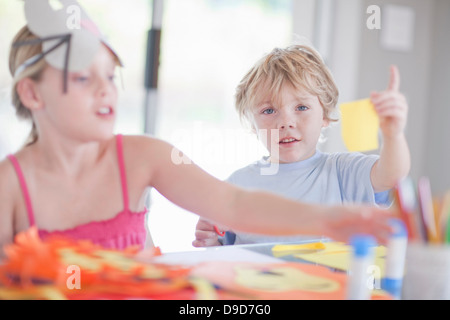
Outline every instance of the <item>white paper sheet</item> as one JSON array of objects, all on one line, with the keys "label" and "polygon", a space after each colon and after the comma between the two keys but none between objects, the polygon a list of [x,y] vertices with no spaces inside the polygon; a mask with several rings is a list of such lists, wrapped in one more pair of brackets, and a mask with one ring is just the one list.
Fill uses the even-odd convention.
[{"label": "white paper sheet", "polygon": [[185,266],[195,265],[203,262],[216,261],[250,262],[261,263],[284,263],[285,261],[269,256],[234,246],[226,246],[222,247],[214,247],[183,252],[173,253],[167,253],[153,259],[152,262],[158,263],[178,265],[187,265]]}]

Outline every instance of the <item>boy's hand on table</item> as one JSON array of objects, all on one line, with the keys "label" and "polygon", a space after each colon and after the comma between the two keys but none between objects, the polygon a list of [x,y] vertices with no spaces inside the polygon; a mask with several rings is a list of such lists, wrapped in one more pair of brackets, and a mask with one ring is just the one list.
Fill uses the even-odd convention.
[{"label": "boy's hand on table", "polygon": [[203,247],[218,246],[222,246],[218,239],[218,235],[214,227],[216,225],[205,219],[200,218],[196,226],[195,237],[197,238],[191,243],[195,247]]},{"label": "boy's hand on table", "polygon": [[408,110],[408,105],[405,96],[399,91],[400,87],[400,76],[398,68],[395,66],[391,66],[390,71],[390,81],[387,90],[380,92],[371,92],[371,100],[379,117],[380,123],[380,128],[382,133],[385,138],[396,137],[403,133],[406,127]]}]

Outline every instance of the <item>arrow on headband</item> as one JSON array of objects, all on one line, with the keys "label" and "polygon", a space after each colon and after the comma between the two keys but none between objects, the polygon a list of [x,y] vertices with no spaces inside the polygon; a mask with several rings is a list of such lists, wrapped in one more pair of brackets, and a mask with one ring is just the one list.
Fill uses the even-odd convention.
[{"label": "arrow on headband", "polygon": [[[55,9],[50,5],[49,0],[25,0],[25,14],[28,28],[38,39],[14,43],[18,46],[37,44],[42,44],[42,53],[29,59],[21,66],[17,69],[16,76],[26,68],[34,64],[44,58],[49,65],[64,72],[64,93],[67,93],[68,87],[68,73],[82,70],[88,67],[92,61],[101,44],[105,45],[114,55],[119,66],[122,66],[120,59],[116,53],[108,43],[101,33],[96,24],[91,20],[83,9],[76,0],[59,0],[62,9]],[[79,22],[79,27],[74,27],[70,24],[68,19],[72,17],[67,15],[73,13]]]},{"label": "arrow on headband", "polygon": [[14,47],[18,47],[23,46],[40,44],[46,41],[61,40],[47,50],[39,54],[34,56],[27,60],[20,66],[16,70],[15,76],[17,76],[27,68],[35,64],[44,58],[48,54],[52,52],[63,45],[63,44],[67,44],[65,55],[64,70],[63,68],[64,78],[64,88],[63,86],[64,93],[67,93],[68,85],[68,69],[70,54],[71,40],[72,34],[64,34],[66,35],[61,35],[24,41],[20,41],[13,44]]}]

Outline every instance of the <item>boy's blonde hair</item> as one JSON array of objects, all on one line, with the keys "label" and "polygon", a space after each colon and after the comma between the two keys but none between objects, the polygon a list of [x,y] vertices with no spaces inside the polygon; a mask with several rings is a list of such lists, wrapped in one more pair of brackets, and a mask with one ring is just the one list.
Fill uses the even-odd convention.
[{"label": "boy's blonde hair", "polygon": [[[32,57],[42,53],[42,46],[39,42],[38,44],[25,46],[16,47],[12,45],[11,46],[9,58],[9,69],[13,78],[12,97],[12,101],[13,105],[16,110],[16,114],[20,119],[29,120],[32,122],[32,127],[31,132],[26,143],[28,145],[32,144],[38,140],[36,126],[33,119],[31,111],[22,103],[16,89],[19,81],[25,78],[30,78],[36,82],[40,80],[43,72],[47,65],[44,58],[38,62],[27,68],[22,72],[16,76],[17,69],[26,61]],[[29,30],[28,26],[24,26],[17,34],[12,43],[13,44],[17,42],[33,40],[38,38]]]},{"label": "boy's blonde hair", "polygon": [[318,52],[308,46],[300,45],[294,45],[284,49],[276,48],[270,53],[259,60],[245,76],[237,87],[235,105],[241,120],[246,120],[251,123],[250,112],[262,98],[269,96],[276,99],[278,93],[283,85],[290,84],[297,89],[303,89],[307,91],[311,94],[317,96],[324,110],[324,119],[331,121],[338,121],[331,118],[331,114],[334,110],[338,101],[339,96],[339,92],[330,71],[323,61]]}]

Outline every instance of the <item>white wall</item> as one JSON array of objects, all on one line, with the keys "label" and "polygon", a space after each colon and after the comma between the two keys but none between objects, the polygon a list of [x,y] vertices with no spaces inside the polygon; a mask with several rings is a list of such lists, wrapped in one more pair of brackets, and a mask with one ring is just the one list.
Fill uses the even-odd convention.
[{"label": "white wall", "polygon": [[429,113],[428,117],[429,123],[424,152],[425,158],[425,172],[429,175],[434,191],[440,193],[450,189],[450,90],[450,1],[446,0],[435,0],[434,17],[433,16],[434,27],[433,34],[431,38],[433,49],[431,60],[432,61],[430,82]]},{"label": "white wall", "polygon": [[394,63],[399,67],[401,75],[401,91],[406,95],[409,105],[409,115],[406,135],[410,146],[412,161],[411,175],[416,178],[426,172],[424,165],[427,132],[429,125],[429,117],[430,103],[429,105],[432,45],[434,1],[412,0],[364,0],[365,5],[376,4],[380,6],[383,12],[384,6],[388,4],[395,4],[407,6],[413,9],[415,13],[414,36],[414,42],[412,50],[405,52],[398,52],[384,49],[380,44],[380,38],[382,30],[369,30],[363,27],[361,47],[359,75],[360,81],[358,91],[360,96],[368,95],[371,90],[381,90],[387,87],[389,76],[389,66]]},{"label": "white wall", "polygon": [[[429,176],[435,193],[450,189],[450,172],[446,168],[450,161],[450,147],[448,142],[450,135],[450,59],[450,0],[433,0],[429,1],[417,0],[337,0],[332,3],[334,15],[331,22],[326,22],[331,33],[324,54],[327,63],[333,73],[341,93],[341,102],[368,97],[372,90],[382,90],[387,87],[389,75],[389,65],[398,64],[401,74],[401,89],[408,99],[410,110],[406,134],[411,149],[412,161],[411,176],[415,179],[424,175]],[[406,52],[387,50],[380,45],[381,30],[369,30],[365,24],[369,16],[366,11],[369,5],[378,5],[381,9],[381,29],[383,29],[383,12],[387,4],[407,6],[415,12],[414,35],[413,49]],[[338,125],[327,132],[327,140],[322,149],[332,152],[345,150],[340,134],[340,126]],[[315,14],[310,19],[315,19],[313,31],[307,30],[320,52],[321,50],[317,27],[320,23],[320,11],[329,0],[320,0],[315,2]],[[302,5],[298,4],[294,16],[305,16],[300,11]],[[301,34],[302,30],[298,25],[294,32]],[[297,1],[309,6],[309,1]]]}]

